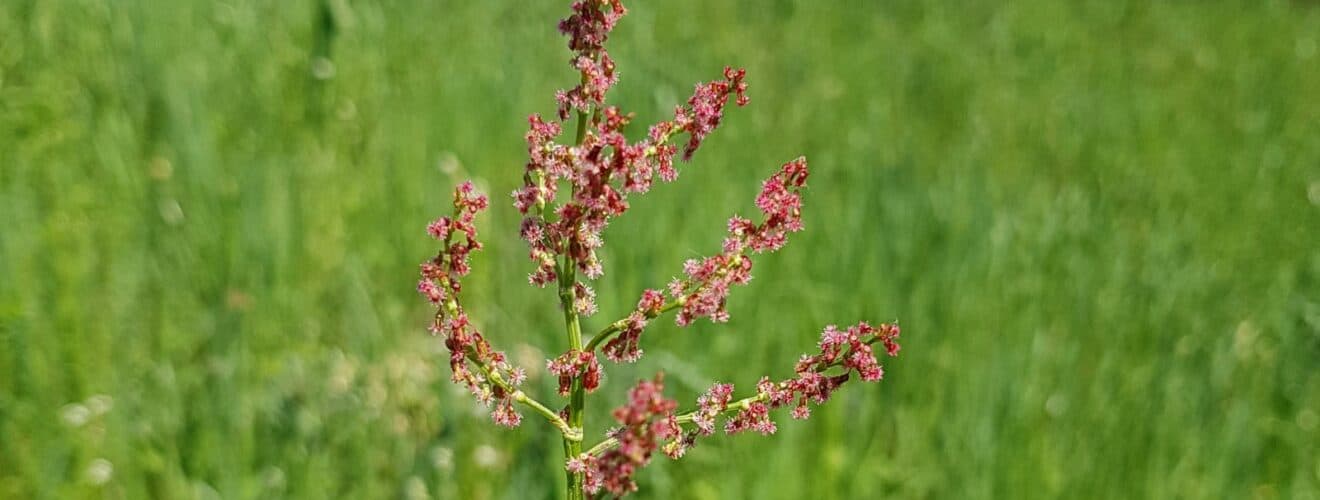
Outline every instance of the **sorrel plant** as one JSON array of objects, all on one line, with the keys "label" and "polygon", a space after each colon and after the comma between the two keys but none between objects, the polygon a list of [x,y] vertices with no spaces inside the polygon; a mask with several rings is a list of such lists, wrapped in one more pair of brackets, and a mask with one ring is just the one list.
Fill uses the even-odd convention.
[{"label": "sorrel plant", "polygon": [[[601,385],[603,367],[600,356],[613,363],[631,363],[642,357],[641,337],[649,322],[672,311],[679,326],[688,326],[701,317],[717,323],[729,320],[726,299],[732,287],[750,281],[754,255],[779,250],[789,234],[802,230],[802,192],[809,174],[805,157],[789,161],[763,182],[755,203],[761,213],[759,222],[733,215],[719,253],[683,263],[682,274],[663,288],[643,290],[634,310],[588,338],[582,334],[582,318],[596,313],[595,292],[587,283],[605,272],[597,251],[604,245],[603,233],[611,220],[627,212],[629,195],[647,193],[656,178],[668,183],[676,180],[675,155],[689,161],[707,136],[720,125],[727,103],[748,104],[745,70],[725,68],[721,79],[699,84],[685,105],[676,106],[673,118],[650,126],[646,137],[631,143],[623,132],[633,116],[607,104],[606,93],[618,81],[615,64],[604,47],[610,32],[626,11],[620,0],[581,0],[572,4],[572,14],[559,23],[559,30],[569,38],[572,65],[582,77],[575,87],[557,93],[557,117],[547,120],[532,114],[526,138],[528,154],[523,187],[512,193],[514,205],[524,216],[520,230],[534,266],[528,280],[536,287],[556,286],[563,314],[568,350],[547,362],[548,371],[558,377],[558,395],[569,400],[559,411],[520,390],[526,371],[515,366],[480,333],[463,308],[461,279],[470,272],[469,253],[482,249],[473,220],[490,202],[467,181],[455,189],[453,214],[431,222],[426,231],[443,244],[438,254],[422,264],[418,291],[437,308],[429,331],[443,338],[449,353],[453,381],[466,387],[491,413],[494,423],[512,428],[522,422],[521,405],[548,421],[562,435],[568,499],[580,499],[603,492],[620,497],[637,489],[633,476],[658,451],[677,460],[700,438],[714,433],[721,416],[726,434],[754,431],[767,435],[777,431],[769,411],[790,405],[793,419],[807,419],[811,404],[824,404],[842,384],[855,377],[874,383],[884,376],[872,347],[877,344],[891,357],[898,354],[898,325],[858,323],[844,329],[826,325],[815,352],[797,359],[792,377],[777,381],[763,376],[749,395],[735,400],[733,384],[716,383],[696,401],[695,409],[680,412],[678,403],[664,396],[663,373],[639,382],[612,414],[615,426],[590,448],[584,447],[585,399]],[[557,142],[571,121],[576,126],[571,145]]]}]

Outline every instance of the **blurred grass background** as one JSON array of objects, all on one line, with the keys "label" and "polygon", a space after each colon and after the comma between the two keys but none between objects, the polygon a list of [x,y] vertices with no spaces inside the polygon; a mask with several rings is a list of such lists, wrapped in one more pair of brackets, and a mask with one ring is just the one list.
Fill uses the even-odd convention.
[{"label": "blurred grass background", "polygon": [[[785,376],[825,323],[900,320],[906,346],[882,384],[850,386],[805,423],[782,417],[779,435],[709,438],[679,463],[661,458],[641,474],[642,498],[1320,498],[1320,13],[1313,2],[1049,2],[672,0],[634,3],[611,41],[622,76],[615,102],[638,113],[636,134],[728,64],[747,66],[753,102],[732,112],[675,184],[659,186],[609,230],[600,314],[586,321],[590,332],[623,313],[643,287],[662,285],[687,258],[715,251],[727,215],[751,212],[758,181],[784,161],[805,153],[814,166],[804,231],[784,251],[758,259],[756,281],[732,296],[732,322],[680,330],[665,320],[648,334],[644,362],[614,369],[591,409],[592,434],[602,432],[608,410],[634,380],[665,369],[670,392],[687,402],[716,379],[749,388],[762,373]],[[480,223],[488,245],[469,281],[470,309],[495,343],[532,370],[531,389],[548,398],[553,389],[538,360],[563,348],[554,294],[524,285],[529,265],[506,194],[520,182],[526,115],[551,112],[553,91],[575,81],[555,25],[568,1],[248,0],[204,1],[8,0],[0,9],[0,498],[556,498],[562,480],[559,442],[539,421],[503,432],[448,382],[442,346],[423,332],[428,307],[413,292],[417,263],[434,251],[423,225],[448,210],[450,188],[471,176],[498,201]]]}]

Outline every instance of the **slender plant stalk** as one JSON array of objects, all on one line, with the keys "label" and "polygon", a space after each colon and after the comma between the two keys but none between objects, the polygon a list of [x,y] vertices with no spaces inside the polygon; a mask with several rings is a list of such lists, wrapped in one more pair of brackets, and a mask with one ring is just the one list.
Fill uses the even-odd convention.
[{"label": "slender plant stalk", "polygon": [[[578,351],[582,349],[582,334],[578,315],[574,306],[576,278],[576,266],[570,252],[566,249],[559,276],[559,295],[565,319],[566,333],[571,351]],[[577,377],[572,381],[568,411],[568,425],[580,436],[584,427],[585,393],[581,377]],[[570,500],[585,500],[585,494],[582,475],[566,470],[567,487],[566,497]],[[582,444],[581,439],[574,441],[566,434],[564,439],[565,461],[582,454]],[[577,115],[577,127],[575,144],[580,145],[584,140],[587,128],[588,116],[587,112],[579,111]],[[583,82],[588,78],[584,73]]]}]

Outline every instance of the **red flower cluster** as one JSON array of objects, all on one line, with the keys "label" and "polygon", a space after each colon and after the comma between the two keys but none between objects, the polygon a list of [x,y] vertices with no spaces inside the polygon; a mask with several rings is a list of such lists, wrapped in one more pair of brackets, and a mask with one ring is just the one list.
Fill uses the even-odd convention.
[{"label": "red flower cluster", "polygon": [[[470,272],[469,256],[471,252],[482,249],[482,245],[476,238],[476,230],[473,222],[477,213],[488,207],[488,198],[476,192],[471,182],[465,182],[456,188],[454,196],[455,217],[441,217],[427,226],[427,232],[434,238],[444,243],[444,247],[439,254],[421,265],[421,279],[417,287],[418,291],[434,304],[439,305],[452,294],[457,294],[460,288],[458,279]],[[461,241],[453,241],[455,235],[462,235]]]},{"label": "red flower cluster", "polygon": [[752,261],[746,255],[748,249],[756,253],[779,250],[786,241],[787,233],[802,230],[800,190],[805,186],[809,168],[805,159],[800,157],[783,165],[781,170],[765,181],[755,203],[765,216],[761,224],[754,224],[750,220],[735,216],[728,221],[728,236],[723,243],[722,253],[701,260],[691,259],[683,264],[687,280],[675,279],[669,286],[670,295],[683,300],[683,307],[675,320],[681,326],[686,326],[698,317],[708,317],[715,322],[728,321],[726,301],[732,285],[745,285],[751,278]]},{"label": "red flower cluster", "polygon": [[[757,401],[749,404],[746,408],[740,411],[727,421],[725,427],[725,433],[734,434],[748,430],[754,430],[764,435],[769,435],[777,432],[777,426],[769,417],[769,408],[765,403]],[[764,378],[758,384],[758,390],[765,389],[770,382]]]},{"label": "red flower cluster", "polygon": [[572,14],[559,22],[558,28],[561,33],[568,36],[570,50],[581,53],[594,53],[602,50],[609,34],[622,16],[628,11],[622,4],[621,0],[578,0],[571,5]]},{"label": "red flower cluster", "polygon": [[601,367],[594,352],[571,350],[558,357],[547,362],[547,369],[553,374],[558,376],[558,393],[563,396],[568,396],[573,379],[582,377],[584,389],[588,392],[593,392],[599,387],[602,374]]},{"label": "red flower cluster", "polygon": [[641,332],[647,324],[649,319],[658,316],[665,304],[663,293],[658,290],[648,289],[643,294],[636,308],[624,321],[624,325],[620,333],[605,344],[602,349],[607,358],[617,363],[622,362],[635,362],[642,354],[639,344]]},{"label": "red flower cluster", "polygon": [[[759,398],[726,422],[726,432],[732,434],[748,430],[755,430],[763,434],[775,433],[776,426],[769,418],[769,410],[796,403],[791,415],[797,419],[806,419],[810,414],[808,403],[823,404],[855,371],[863,381],[879,381],[883,376],[883,371],[875,357],[871,345],[877,342],[883,343],[889,356],[896,356],[900,348],[896,340],[900,333],[898,325],[883,324],[876,328],[863,321],[843,332],[832,325],[824,329],[819,344],[820,352],[815,355],[804,355],[795,366],[796,377],[776,383],[764,377],[757,384]],[[840,366],[844,368],[843,374],[829,375],[825,371]]]},{"label": "red flower cluster", "polygon": [[[581,74],[581,84],[557,94],[559,122],[546,122],[538,115],[531,115],[526,136],[529,156],[523,187],[513,192],[514,204],[526,217],[520,234],[529,243],[530,257],[537,267],[528,278],[533,285],[543,286],[559,278],[556,257],[568,254],[579,272],[594,280],[604,272],[595,250],[603,245],[601,234],[611,219],[628,210],[627,194],[648,192],[657,175],[666,182],[678,177],[672,161],[678,149],[668,141],[676,134],[686,132],[690,136],[683,155],[688,161],[707,135],[720,124],[728,100],[733,97],[738,105],[747,104],[745,70],[725,68],[723,80],[699,84],[686,106],[677,106],[673,120],[652,125],[646,138],[631,144],[622,132],[632,115],[604,105],[606,93],[618,81],[615,65],[603,45],[618,19],[627,11],[618,0],[591,1],[583,0],[573,3],[573,14],[560,22],[559,30],[569,37],[569,47],[576,52],[571,64]],[[555,142],[574,109],[589,123],[576,146],[565,146]],[[557,206],[553,205],[562,182],[572,184],[572,199]]]},{"label": "red flower cluster", "polygon": [[[593,123],[578,146],[565,146],[554,142],[563,129],[562,123],[546,122],[538,115],[531,115],[526,136],[529,155],[523,187],[513,192],[514,206],[527,217],[522,224],[521,236],[529,243],[530,257],[538,267],[528,278],[533,285],[543,286],[557,279],[555,257],[566,253],[573,258],[579,271],[593,279],[603,272],[595,250],[604,244],[600,235],[611,219],[623,214],[629,207],[627,194],[648,192],[657,175],[666,182],[678,178],[672,162],[677,149],[667,142],[677,133],[688,132],[697,142],[689,142],[690,153],[718,122],[720,117],[709,113],[723,113],[723,106],[712,104],[710,91],[703,91],[703,100],[695,101],[706,110],[700,116],[695,109],[677,108],[674,120],[652,125],[647,138],[631,144],[621,131],[632,117],[610,106],[592,116]],[[557,220],[550,220],[547,210],[555,201],[562,181],[571,183],[573,198],[552,209]],[[724,81],[717,88],[745,88],[745,83]],[[713,83],[699,88],[708,89]]]},{"label": "red flower cluster", "polygon": [[559,104],[558,113],[561,120],[567,120],[573,110],[585,113],[590,111],[591,107],[603,104],[606,92],[617,82],[614,63],[603,46],[617,21],[627,12],[620,0],[595,1],[579,0],[572,5],[572,14],[559,23],[559,31],[569,37],[569,48],[577,53],[572,61],[573,65],[582,75],[581,83],[568,91],[558,91],[555,98]]},{"label": "red flower cluster", "polygon": [[596,296],[594,290],[582,283],[575,283],[573,288],[574,292],[573,308],[578,315],[585,316],[591,316],[597,312],[597,307],[595,303]]},{"label": "red flower cluster", "polygon": [[558,103],[557,114],[561,120],[568,120],[574,110],[586,112],[594,105],[600,105],[604,103],[606,93],[618,80],[615,70],[615,63],[606,51],[601,50],[599,63],[589,56],[583,55],[576,58],[573,66],[583,74],[582,83],[568,91],[558,91],[555,98]]},{"label": "red flower cluster", "polygon": [[745,70],[726,67],[724,71],[725,80],[698,84],[693,96],[689,98],[688,103],[691,113],[683,114],[681,109],[675,111],[676,123],[690,132],[688,144],[684,148],[683,160],[689,160],[707,135],[719,125],[722,119],[724,107],[731,94],[736,94],[736,104],[743,107],[750,101],[746,94],[747,85],[744,81]]},{"label": "red flower cluster", "polygon": [[658,373],[654,380],[642,380],[629,393],[629,402],[613,411],[613,416],[621,427],[611,432],[611,436],[618,441],[618,446],[605,452],[598,457],[587,454],[568,460],[567,467],[569,471],[584,474],[584,485],[586,490],[593,494],[603,489],[616,496],[621,496],[636,490],[637,486],[632,477],[635,472],[648,464],[654,451],[666,440],[683,440],[682,431],[673,412],[677,405],[676,401],[663,397],[663,375]]},{"label": "red flower cluster", "polygon": [[[470,272],[468,258],[471,252],[482,248],[473,222],[477,213],[489,207],[487,197],[476,192],[470,181],[456,187],[454,198],[454,216],[441,218],[428,225],[427,232],[444,244],[436,256],[421,265],[422,278],[416,289],[438,308],[429,330],[443,337],[450,354],[452,380],[467,387],[482,404],[495,407],[491,417],[498,424],[513,427],[521,423],[521,415],[514,410],[511,390],[522,383],[526,372],[510,365],[502,352],[494,350],[478,330],[472,327],[458,297],[462,288],[460,279]],[[455,242],[455,235],[462,236]]]},{"label": "red flower cluster", "polygon": [[799,373],[812,370],[821,371],[831,366],[840,364],[849,370],[856,371],[863,381],[879,381],[883,376],[883,371],[874,355],[871,344],[878,341],[885,345],[886,353],[891,357],[896,356],[901,347],[896,340],[900,333],[900,328],[893,324],[882,324],[877,328],[865,322],[861,322],[843,331],[832,325],[827,326],[823,332],[819,344],[820,354],[812,356],[804,356],[799,362],[795,371]]},{"label": "red flower cluster", "polygon": [[716,383],[704,394],[697,399],[698,409],[693,415],[692,421],[698,428],[701,435],[706,436],[713,434],[715,427],[715,420],[727,407],[732,398],[734,388],[733,384],[721,383]]}]

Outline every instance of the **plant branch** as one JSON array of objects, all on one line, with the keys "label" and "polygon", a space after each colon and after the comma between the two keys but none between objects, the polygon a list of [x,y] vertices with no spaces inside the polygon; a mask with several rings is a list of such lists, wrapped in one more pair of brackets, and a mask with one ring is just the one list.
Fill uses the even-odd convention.
[{"label": "plant branch", "polygon": [[[747,397],[731,403],[717,414],[722,415],[747,409],[751,404],[764,401],[768,395],[759,393],[756,395]],[[610,437],[598,443],[588,450],[587,453],[596,456],[601,454],[618,446],[619,442],[616,438]],[[676,416],[676,420],[680,425],[691,423],[699,410],[693,410]]]},{"label": "plant branch", "polygon": [[[592,337],[583,349],[585,351],[592,352],[611,337],[623,331],[627,324],[627,318],[615,321]],[[684,297],[667,303],[654,313],[643,313],[649,319],[653,319],[664,313],[682,306],[685,301]]]},{"label": "plant branch", "polygon": [[[585,351],[593,351],[612,336],[622,332],[627,325],[627,318],[612,323],[592,337],[585,347]],[[684,287],[685,295],[665,304],[657,311],[653,313],[648,312],[644,314],[648,320],[659,316],[664,313],[683,306],[687,300],[686,290],[693,284],[689,283]],[[729,263],[718,271],[722,274],[726,272],[731,268],[740,264],[741,259],[750,258],[745,255],[739,254],[736,259],[731,259]],[[695,289],[699,290],[715,278],[713,276],[697,284]]]},{"label": "plant branch", "polygon": [[[758,392],[757,394],[729,403],[715,415],[719,416],[745,410],[755,403],[767,401],[769,394]],[[586,453],[596,456],[618,446],[619,442],[616,438],[610,437],[598,443],[590,448]],[[691,423],[700,410],[692,410],[675,416],[676,422],[681,425]],[[819,368],[819,373],[843,365],[843,355],[837,360]],[[873,337],[863,342],[868,345],[872,345],[881,340],[879,337]]]},{"label": "plant branch", "polygon": [[498,371],[492,369],[484,363],[470,349],[465,354],[467,359],[475,364],[487,379],[504,391],[510,394],[514,400],[529,407],[542,416],[562,433],[565,440],[580,441],[584,438],[581,428],[572,428],[558,413],[551,410],[534,398],[509,384]]}]

